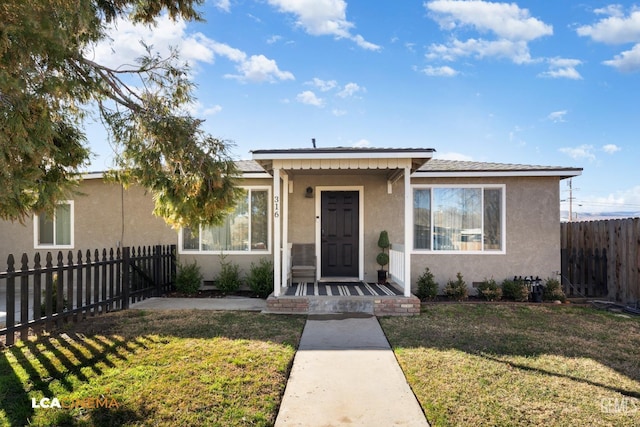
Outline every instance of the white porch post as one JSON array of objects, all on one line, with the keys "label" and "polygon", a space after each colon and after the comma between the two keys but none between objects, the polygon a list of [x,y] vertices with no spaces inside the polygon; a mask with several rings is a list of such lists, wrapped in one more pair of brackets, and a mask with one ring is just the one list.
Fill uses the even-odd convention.
[{"label": "white porch post", "polygon": [[410,297],[411,293],[411,259],[412,237],[412,211],[413,207],[412,200],[412,195],[410,183],[410,177],[411,171],[410,167],[405,167],[404,170],[404,248],[404,297]]},{"label": "white porch post", "polygon": [[289,260],[288,237],[288,205],[289,183],[289,177],[286,172],[282,172],[282,208],[281,212],[282,224],[282,269],[281,273],[282,279],[281,286],[288,286]]},{"label": "white porch post", "polygon": [[280,168],[274,168],[273,171],[273,253],[274,275],[274,296],[277,297],[280,295],[282,283],[281,266],[281,201]]}]

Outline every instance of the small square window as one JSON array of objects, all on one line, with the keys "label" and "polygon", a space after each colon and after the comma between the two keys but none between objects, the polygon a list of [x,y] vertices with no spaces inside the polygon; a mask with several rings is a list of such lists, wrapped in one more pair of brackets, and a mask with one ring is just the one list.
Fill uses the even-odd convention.
[{"label": "small square window", "polygon": [[72,248],[74,235],[73,230],[74,224],[73,205],[73,201],[66,201],[58,204],[54,211],[53,216],[45,213],[34,216],[34,248]]}]

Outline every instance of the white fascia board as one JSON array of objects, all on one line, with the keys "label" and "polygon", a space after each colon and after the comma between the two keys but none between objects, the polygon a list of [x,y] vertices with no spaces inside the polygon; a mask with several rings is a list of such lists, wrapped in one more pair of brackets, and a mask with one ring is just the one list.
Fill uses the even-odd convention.
[{"label": "white fascia board", "polygon": [[[269,173],[265,172],[242,172],[240,177],[243,179],[256,179],[265,178],[269,179],[273,177]],[[105,174],[104,172],[94,172],[90,173],[85,173],[81,174],[81,178],[84,180],[96,179],[100,179],[104,178]]]},{"label": "white fascia board", "polygon": [[104,172],[90,172],[88,173],[83,173],[82,172],[81,177],[83,180],[94,179],[100,179],[104,178]]},{"label": "white fascia board", "polygon": [[244,172],[240,175],[242,179],[271,179],[272,175],[266,172]]},{"label": "white fascia board", "polygon": [[399,151],[387,152],[383,151],[375,152],[368,151],[366,152],[315,152],[293,153],[253,153],[253,160],[283,160],[306,159],[378,159],[401,158],[432,158],[433,153],[430,151]]},{"label": "white fascia board", "polygon": [[452,172],[439,172],[417,171],[410,176],[417,178],[453,178],[484,177],[566,177],[573,177],[582,175],[580,171],[547,170],[549,171],[482,171],[476,172],[472,171]]}]

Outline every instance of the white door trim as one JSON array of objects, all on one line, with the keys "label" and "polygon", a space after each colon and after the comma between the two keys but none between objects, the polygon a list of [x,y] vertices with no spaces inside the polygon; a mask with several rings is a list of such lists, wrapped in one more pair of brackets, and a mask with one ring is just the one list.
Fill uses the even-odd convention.
[{"label": "white door trim", "polygon": [[316,225],[315,229],[316,255],[316,262],[317,266],[316,270],[317,280],[321,279],[321,203],[322,191],[358,191],[359,195],[359,210],[358,215],[359,219],[358,254],[358,280],[364,280],[364,186],[315,186],[315,221]]}]

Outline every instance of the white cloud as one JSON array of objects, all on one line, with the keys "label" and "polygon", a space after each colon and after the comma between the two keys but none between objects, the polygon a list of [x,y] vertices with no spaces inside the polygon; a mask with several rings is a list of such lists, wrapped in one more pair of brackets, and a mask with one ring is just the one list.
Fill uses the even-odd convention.
[{"label": "white cloud", "polygon": [[296,96],[296,100],[301,103],[308,105],[319,107],[324,107],[324,101],[320,98],[318,98],[314,92],[310,91],[305,91],[300,93]]},{"label": "white cloud", "polygon": [[550,113],[547,117],[547,119],[555,123],[561,122],[565,122],[565,117],[567,113],[567,110],[563,110],[561,111],[557,111]]},{"label": "white cloud", "polygon": [[282,36],[277,35],[273,35],[267,39],[267,44],[274,44],[281,40],[282,40]]},{"label": "white cloud", "polygon": [[220,56],[222,56],[234,62],[241,62],[245,61],[247,56],[245,52],[222,43],[211,41],[209,44],[209,46],[214,53]]},{"label": "white cloud", "polygon": [[575,160],[580,160],[584,159],[589,161],[593,161],[597,158],[594,153],[594,147],[591,145],[583,145],[576,147],[568,147],[560,148],[559,151],[567,155]]},{"label": "white cloud", "polygon": [[603,64],[614,67],[615,68],[622,72],[631,72],[640,71],[640,43],[634,46],[631,50],[625,51],[620,54],[615,56],[612,60],[603,61]]},{"label": "white cloud", "polygon": [[370,147],[371,145],[370,141],[369,141],[365,139],[360,139],[360,140],[353,144],[353,147],[359,148]]},{"label": "white cloud", "polygon": [[584,207],[578,209],[582,211],[598,212],[625,211],[630,211],[637,212],[640,205],[640,186],[633,187],[613,192],[604,197],[596,196],[587,196],[583,198],[580,198],[580,202]]},{"label": "white cloud", "polygon": [[297,17],[296,25],[300,26],[309,34],[317,36],[327,35],[331,35],[339,39],[344,38],[354,41],[359,46],[368,50],[379,50],[380,46],[374,44],[366,41],[361,35],[353,35],[351,32],[355,25],[346,19],[346,9],[347,5],[344,0],[268,0],[269,4],[277,8],[280,12],[293,14]]},{"label": "white cloud", "polygon": [[457,75],[458,71],[448,66],[432,67],[434,66],[428,66],[420,71],[425,74],[429,76],[440,77],[452,77]]},{"label": "white cloud", "polygon": [[333,115],[337,117],[343,116],[347,114],[347,111],[339,109],[333,109],[332,112]]},{"label": "white cloud", "polygon": [[331,90],[337,87],[337,82],[334,80],[324,80],[317,78],[313,78],[312,81],[305,83],[311,85],[312,85],[316,87],[323,92],[326,92]]},{"label": "white cloud", "polygon": [[264,55],[253,55],[250,57],[240,62],[237,67],[241,74],[237,75],[227,75],[226,77],[234,78],[242,81],[257,82],[274,82],[277,80],[295,80],[293,74],[287,71],[281,71],[274,60],[266,58]]},{"label": "white cloud", "polygon": [[145,55],[146,51],[141,41],[143,41],[162,57],[168,57],[172,48],[176,48],[180,53],[180,59],[192,63],[202,62],[212,63],[214,59],[214,54],[208,45],[210,40],[200,33],[186,34],[186,23],[182,20],[173,21],[165,15],[158,18],[156,26],[135,25],[129,20],[119,19],[107,29],[107,38],[96,45],[92,46],[85,51],[85,56],[90,59],[95,60],[106,66],[117,68],[127,64],[131,65],[135,64],[137,58]]},{"label": "white cloud", "polygon": [[583,78],[576,69],[576,67],[582,64],[582,60],[554,57],[556,58],[548,58],[547,62],[549,66],[549,70],[539,74],[540,77],[559,78],[566,78],[575,80],[579,80]]},{"label": "white cloud", "polygon": [[624,16],[624,13],[621,5],[617,4],[611,4],[613,5],[609,5],[602,8],[594,9],[593,13],[598,14],[620,17]]},{"label": "white cloud", "polygon": [[361,92],[366,92],[366,89],[353,82],[349,82],[351,83],[347,83],[344,87],[337,95],[342,98],[353,97],[356,93]]},{"label": "white cloud", "polygon": [[208,63],[213,63],[216,55],[223,57],[237,64],[236,67],[240,74],[226,76],[246,82],[273,82],[279,80],[294,80],[293,74],[287,71],[281,71],[274,60],[267,58],[263,55],[255,55],[249,56],[243,51],[211,39],[200,33],[186,34],[186,22],[179,20],[173,21],[165,15],[157,19],[157,25],[153,27],[133,24],[127,20],[120,19],[107,30],[108,39],[91,48],[85,52],[86,56],[112,68],[117,68],[125,64],[134,64],[137,58],[146,54],[141,39],[162,57],[168,57],[172,48],[178,49],[181,59],[192,64],[201,62]]},{"label": "white cloud", "polygon": [[468,1],[446,0],[437,0],[424,3],[425,7],[432,12],[435,18],[444,29],[452,30],[459,26],[471,26],[480,31],[487,31],[495,33],[498,37],[510,40],[518,40],[529,41],[553,33],[552,26],[530,16],[528,9],[520,9],[517,4],[497,3],[476,0]]},{"label": "white cloud", "polygon": [[532,61],[528,46],[525,41],[513,41],[505,39],[494,40],[474,39],[472,38],[465,41],[454,39],[447,44],[433,44],[428,48],[427,59],[437,59],[453,61],[461,57],[473,56],[479,59],[487,57],[496,57],[509,59],[517,64],[521,64],[528,63]]},{"label": "white cloud", "polygon": [[366,41],[361,35],[357,34],[358,35],[352,36],[349,38],[353,41],[360,47],[367,50],[377,51],[381,49],[381,47],[371,42]]},{"label": "white cloud", "polygon": [[207,108],[203,110],[203,115],[210,116],[217,114],[221,111],[222,111],[222,107],[219,105],[214,105],[214,106]]},{"label": "white cloud", "polygon": [[230,0],[215,0],[214,3],[215,7],[226,12],[230,12]]},{"label": "white cloud", "polygon": [[506,58],[517,64],[525,64],[533,61],[529,49],[528,42],[544,36],[553,34],[553,27],[530,15],[529,10],[521,8],[514,3],[498,3],[476,0],[465,1],[449,0],[436,0],[423,3],[426,9],[430,12],[430,16],[437,21],[442,29],[449,31],[453,31],[459,28],[469,27],[482,34],[487,34],[487,38],[471,38],[462,41],[454,37],[447,44],[432,44],[428,49],[427,58],[453,61],[460,57],[472,56],[480,59],[488,57]]},{"label": "white cloud", "polygon": [[602,147],[602,151],[603,151],[609,154],[612,154],[616,152],[621,151],[621,148],[618,146],[614,144],[607,144]]},{"label": "white cloud", "polygon": [[[640,10],[636,10],[631,12],[629,16],[625,17],[619,13],[615,15],[604,18],[592,25],[586,25],[578,27],[576,31],[578,35],[590,37],[592,40],[605,43],[612,44],[635,43],[640,42]],[[620,11],[619,7],[617,10]]]},{"label": "white cloud", "polygon": [[621,44],[634,43],[635,45],[629,50],[623,51],[610,60],[603,61],[603,64],[613,67],[622,72],[629,72],[640,71],[640,10],[636,8],[632,9],[628,16],[624,16],[622,6],[618,5],[612,5],[602,9],[597,9],[593,11],[597,14],[603,14],[608,15],[594,24],[581,26],[576,29],[577,35],[588,37],[595,41],[610,44]]}]

